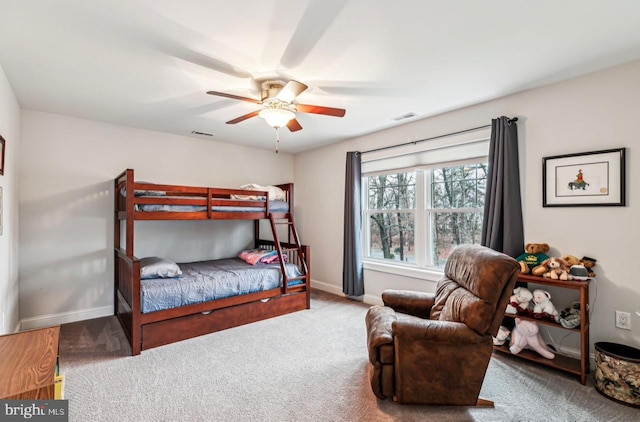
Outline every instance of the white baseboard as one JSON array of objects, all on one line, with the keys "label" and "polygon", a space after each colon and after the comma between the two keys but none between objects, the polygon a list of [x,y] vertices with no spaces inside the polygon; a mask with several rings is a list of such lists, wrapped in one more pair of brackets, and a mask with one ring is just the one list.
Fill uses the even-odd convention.
[{"label": "white baseboard", "polygon": [[[563,347],[559,347],[558,350],[559,353],[579,360],[581,359],[581,355],[580,350],[571,348]],[[592,368],[592,372],[594,371],[595,365],[595,353],[589,353],[590,368]]]},{"label": "white baseboard", "polygon": [[384,304],[380,296],[378,295],[371,295],[365,294],[363,298],[363,302],[370,305],[382,305]]},{"label": "white baseboard", "polygon": [[[342,291],[342,286],[339,286],[314,280],[311,281],[312,289],[314,288],[334,294],[343,297],[347,297]],[[376,304],[383,305],[381,298],[375,295],[367,295],[366,293],[362,297],[362,302],[367,304],[374,305]]]},{"label": "white baseboard", "polygon": [[556,345],[556,350],[560,353],[566,356],[568,356],[576,359],[580,359],[580,350],[575,349],[562,346],[558,347]]},{"label": "white baseboard", "polygon": [[331,284],[318,281],[312,279],[311,284],[312,289],[316,289],[324,291],[340,296],[344,297],[345,296],[342,290],[341,286],[338,286]]},{"label": "white baseboard", "polygon": [[114,313],[113,306],[102,307],[89,309],[78,311],[54,314],[46,315],[24,319],[20,321],[20,325],[19,327],[21,331],[58,325],[73,322],[90,319],[113,315]]}]

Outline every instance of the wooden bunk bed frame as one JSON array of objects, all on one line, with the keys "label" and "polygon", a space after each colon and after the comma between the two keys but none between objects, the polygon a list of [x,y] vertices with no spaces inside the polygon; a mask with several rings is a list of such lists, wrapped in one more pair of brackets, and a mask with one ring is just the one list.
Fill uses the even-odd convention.
[{"label": "wooden bunk bed frame", "polygon": [[[310,246],[300,244],[293,220],[293,184],[283,184],[277,186],[285,191],[289,208],[288,212],[273,213],[269,211],[269,192],[152,184],[135,182],[133,169],[128,169],[115,178],[114,249],[114,310],[132,347],[132,355],[138,355],[144,350],[241,325],[310,308]],[[140,261],[134,254],[134,235],[135,221],[150,220],[254,220],[254,237],[255,247],[278,251],[283,278],[282,287],[149,313],[142,313],[141,299]],[[205,211],[183,212],[162,212],[138,211],[137,204],[206,205]],[[287,255],[288,262],[298,265],[302,270],[303,276],[288,280],[284,265],[283,253]],[[263,211],[248,212],[212,211],[215,206],[245,206],[262,208]],[[270,219],[274,240],[260,239],[259,221],[263,219]],[[167,198],[135,196],[135,191],[152,191],[162,190],[166,192]],[[281,242],[278,238],[277,224],[287,224],[289,229],[286,242]],[[267,199],[247,200],[233,200],[233,195],[262,195]],[[300,280],[301,284],[289,285],[289,280]]]}]

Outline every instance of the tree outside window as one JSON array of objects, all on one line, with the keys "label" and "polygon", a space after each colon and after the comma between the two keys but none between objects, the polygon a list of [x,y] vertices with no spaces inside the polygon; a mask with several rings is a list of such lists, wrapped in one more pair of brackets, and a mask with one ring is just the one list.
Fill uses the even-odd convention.
[{"label": "tree outside window", "polygon": [[[451,251],[456,245],[480,243],[486,187],[487,169],[487,162],[472,162],[468,164],[375,175],[364,177],[367,198],[365,203],[367,249],[365,254],[367,258],[385,260],[423,267],[442,267]],[[422,207],[418,202],[418,198],[424,198]],[[416,238],[425,240],[416,242]]]},{"label": "tree outside window", "polygon": [[381,175],[368,178],[368,203],[370,226],[370,238],[369,253],[370,257],[386,259],[404,262],[415,262],[414,245],[415,176],[415,172]]}]

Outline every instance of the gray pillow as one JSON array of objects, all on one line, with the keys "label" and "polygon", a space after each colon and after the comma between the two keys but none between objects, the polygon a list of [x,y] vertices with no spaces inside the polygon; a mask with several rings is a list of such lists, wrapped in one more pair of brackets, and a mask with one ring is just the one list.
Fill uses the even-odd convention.
[{"label": "gray pillow", "polygon": [[140,260],[141,265],[140,276],[141,279],[161,278],[173,278],[182,275],[182,272],[176,263],[167,259],[156,257],[145,257]]}]

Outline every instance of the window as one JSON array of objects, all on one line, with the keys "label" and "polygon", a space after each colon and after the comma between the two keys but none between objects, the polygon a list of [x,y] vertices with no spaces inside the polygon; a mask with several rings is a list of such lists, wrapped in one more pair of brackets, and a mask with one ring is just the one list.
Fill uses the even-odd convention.
[{"label": "window", "polygon": [[484,205],[487,175],[487,162],[450,167],[438,168],[425,172],[427,186],[429,190],[427,205],[425,209],[428,223],[428,244],[431,250],[428,265],[443,267],[453,247],[460,244],[479,244],[481,240]]},{"label": "window", "polygon": [[414,231],[416,196],[415,172],[388,174],[368,177],[366,183],[368,195],[367,207],[368,211],[369,233],[370,242],[367,257],[415,263]]},{"label": "window", "polygon": [[454,246],[465,243],[480,243],[487,176],[486,156],[447,165],[442,164],[399,171],[382,172],[363,175],[364,208],[365,258],[421,268],[432,268],[443,267],[448,256]]}]

